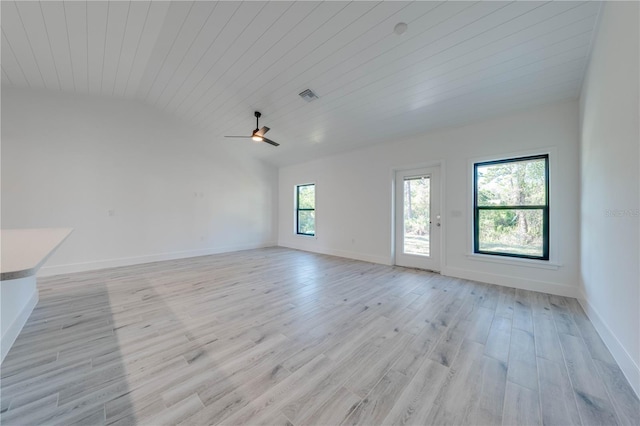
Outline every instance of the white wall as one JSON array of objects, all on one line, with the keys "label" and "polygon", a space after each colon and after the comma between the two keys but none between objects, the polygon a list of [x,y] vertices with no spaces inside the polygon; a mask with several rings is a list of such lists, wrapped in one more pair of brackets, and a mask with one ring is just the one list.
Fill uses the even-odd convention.
[{"label": "white wall", "polygon": [[639,7],[637,2],[607,2],[603,8],[598,34],[594,41],[592,55],[581,97],[581,258],[580,279],[583,305],[635,390],[640,393],[640,254],[640,216],[640,178],[639,77]]},{"label": "white wall", "polygon": [[219,141],[213,141],[197,130],[139,102],[19,89],[2,89],[2,228],[41,227],[74,227],[75,231],[41,271],[46,274],[97,268],[271,245],[275,244],[277,220],[277,169],[238,154]]},{"label": "white wall", "polygon": [[[572,296],[577,296],[578,268],[578,102],[569,102],[535,109],[467,126],[424,135],[395,143],[380,145],[280,169],[279,245],[382,263],[392,263],[392,169],[434,161],[442,161],[444,165],[444,205],[442,209],[444,233],[443,273],[487,282]],[[551,151],[550,221],[552,262],[562,265],[554,269],[541,269],[528,266],[473,260],[467,256],[471,251],[471,163],[475,160],[536,153]],[[315,182],[317,186],[317,239],[294,235],[293,193],[295,184]],[[456,211],[462,213],[459,217],[453,216]]]}]

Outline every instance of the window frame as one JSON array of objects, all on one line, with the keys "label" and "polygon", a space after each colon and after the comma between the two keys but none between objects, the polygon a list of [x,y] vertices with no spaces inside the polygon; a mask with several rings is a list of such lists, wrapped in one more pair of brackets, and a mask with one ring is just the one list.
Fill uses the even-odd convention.
[{"label": "window frame", "polygon": [[[474,254],[536,260],[550,261],[550,240],[549,223],[550,213],[549,176],[550,170],[549,153],[534,155],[513,157],[496,160],[477,162],[473,162],[473,246]],[[540,160],[545,159],[545,205],[517,205],[495,206],[478,206],[478,168],[483,166],[516,162],[521,162],[531,160]],[[542,251],[542,256],[536,256],[511,253],[506,253],[486,251],[480,250],[480,245],[479,234],[480,230],[479,223],[480,210],[541,210],[543,215],[542,220],[542,238],[543,242]]]},{"label": "window frame", "polygon": [[[313,233],[308,233],[300,232],[300,226],[299,213],[302,211],[311,211],[315,213],[316,209],[316,201],[315,196],[316,192],[315,189],[316,183],[307,183],[305,184],[299,184],[295,185],[295,229],[296,235],[311,237],[316,237],[316,227],[315,216],[314,219],[314,228]],[[300,208],[300,187],[306,187],[309,186],[314,186],[314,208]]]}]

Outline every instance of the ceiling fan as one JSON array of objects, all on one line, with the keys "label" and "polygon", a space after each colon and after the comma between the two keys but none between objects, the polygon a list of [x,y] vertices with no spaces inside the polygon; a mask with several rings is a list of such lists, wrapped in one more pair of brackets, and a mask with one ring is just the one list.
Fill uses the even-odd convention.
[{"label": "ceiling fan", "polygon": [[230,138],[250,138],[257,142],[265,142],[274,146],[279,146],[279,144],[265,137],[264,138],[264,134],[268,132],[271,128],[265,126],[260,129],[258,124],[261,113],[255,110],[254,115],[256,118],[256,129],[253,131],[251,136],[224,136]]}]

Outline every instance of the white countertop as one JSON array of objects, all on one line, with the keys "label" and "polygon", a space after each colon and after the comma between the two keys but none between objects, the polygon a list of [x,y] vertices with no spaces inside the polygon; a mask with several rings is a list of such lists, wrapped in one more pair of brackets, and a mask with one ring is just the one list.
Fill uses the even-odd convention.
[{"label": "white countertop", "polygon": [[0,280],[4,280],[15,279],[24,277],[34,275],[63,241],[70,235],[73,230],[72,228],[41,228],[37,229],[4,229],[0,230],[1,251],[0,270]]}]

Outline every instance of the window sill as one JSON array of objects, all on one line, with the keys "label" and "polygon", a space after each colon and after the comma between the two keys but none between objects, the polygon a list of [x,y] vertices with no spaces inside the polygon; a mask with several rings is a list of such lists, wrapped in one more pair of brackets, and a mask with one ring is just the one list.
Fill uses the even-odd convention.
[{"label": "window sill", "polygon": [[496,256],[473,253],[469,253],[465,256],[471,260],[510,265],[517,266],[521,266],[542,269],[553,270],[557,270],[564,265],[555,262],[532,259],[516,258],[512,258],[501,256]]},{"label": "window sill", "polygon": [[294,233],[294,236],[299,237],[310,239],[317,239],[317,236],[315,235],[309,235]]}]

